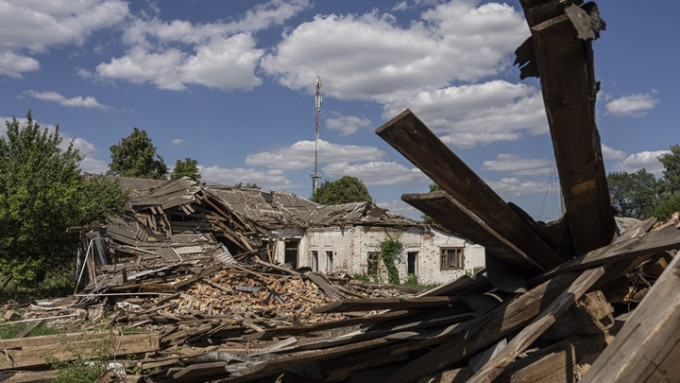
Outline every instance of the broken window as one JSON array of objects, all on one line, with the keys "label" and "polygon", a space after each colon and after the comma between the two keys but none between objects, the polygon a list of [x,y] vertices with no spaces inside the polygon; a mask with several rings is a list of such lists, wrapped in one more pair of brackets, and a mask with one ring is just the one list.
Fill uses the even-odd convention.
[{"label": "broken window", "polygon": [[331,251],[326,251],[327,265],[326,271],[329,272],[333,270],[333,252]]},{"label": "broken window", "polygon": [[417,257],[418,253],[419,252],[408,252],[407,255],[407,274],[416,274]]},{"label": "broken window", "polygon": [[295,270],[298,266],[298,250],[299,240],[285,240],[285,250],[284,263],[290,264]]},{"label": "broken window", "polygon": [[318,251],[312,251],[312,270],[313,272],[317,272],[318,270]]},{"label": "broken window", "polygon": [[449,269],[460,270],[464,269],[464,247],[455,247],[453,248],[441,248],[441,270],[445,270]]}]

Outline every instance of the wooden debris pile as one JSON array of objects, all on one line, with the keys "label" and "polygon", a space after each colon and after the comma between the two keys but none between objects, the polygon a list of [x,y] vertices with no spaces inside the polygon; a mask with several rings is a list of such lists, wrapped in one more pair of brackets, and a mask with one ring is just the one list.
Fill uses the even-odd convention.
[{"label": "wooden debris pile", "polygon": [[[635,382],[680,380],[680,268],[680,222],[678,214],[666,222],[617,220],[610,206],[599,138],[594,117],[595,83],[591,43],[604,26],[595,4],[560,0],[520,0],[533,36],[516,51],[522,77],[540,76],[566,211],[561,220],[549,223],[536,222],[515,205],[505,202],[408,109],[378,129],[377,133],[443,188],[442,192],[403,195],[403,199],[452,232],[486,247],[486,270],[414,296],[401,289],[381,290],[369,283],[290,270],[264,262],[267,237],[261,225],[283,225],[296,219],[291,210],[266,211],[261,209],[246,214],[249,204],[228,205],[228,190],[206,193],[200,189],[162,189],[136,205],[136,219],[121,219],[111,265],[106,262],[107,251],[100,252],[100,273],[90,260],[90,289],[75,306],[89,313],[99,303],[117,307],[113,321],[116,326],[141,329],[152,347],[129,352],[122,372],[105,375],[99,381],[174,382],[464,382]],[[30,366],[14,363],[33,349],[21,341],[0,345],[5,355],[4,369]],[[3,372],[0,379],[13,375],[30,382],[29,371]],[[204,240],[180,235],[194,235],[204,224],[211,227]],[[238,263],[236,258],[249,259],[253,264]],[[207,204],[196,210],[195,202]]]}]

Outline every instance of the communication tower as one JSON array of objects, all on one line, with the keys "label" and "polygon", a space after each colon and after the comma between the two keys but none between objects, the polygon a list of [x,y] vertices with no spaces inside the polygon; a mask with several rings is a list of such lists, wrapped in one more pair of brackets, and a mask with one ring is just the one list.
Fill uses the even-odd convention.
[{"label": "communication tower", "polygon": [[314,171],[312,175],[312,194],[316,193],[318,186],[318,181],[321,177],[318,170],[318,161],[319,147],[318,149],[319,142],[320,114],[322,98],[321,95],[321,87],[322,81],[318,75],[315,82],[315,141],[314,164]]}]

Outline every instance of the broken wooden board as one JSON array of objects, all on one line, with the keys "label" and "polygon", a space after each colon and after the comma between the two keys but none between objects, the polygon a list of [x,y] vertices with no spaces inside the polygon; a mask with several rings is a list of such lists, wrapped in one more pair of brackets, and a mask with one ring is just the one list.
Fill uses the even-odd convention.
[{"label": "broken wooden board", "polygon": [[672,249],[680,249],[680,229],[670,226],[662,229],[650,232],[644,235],[637,233],[641,236],[624,237],[620,240],[616,240],[610,245],[593,250],[584,255],[567,261],[531,281],[530,284],[542,281],[561,273],[581,270],[599,265],[627,259],[632,259],[638,256],[657,253]]},{"label": "broken wooden board", "polygon": [[503,237],[525,252],[534,262],[530,262],[518,254],[514,259],[517,264],[535,268],[536,264],[545,270],[562,263],[562,258],[551,248],[546,243],[513,209],[456,155],[421,121],[408,109],[403,112],[376,130],[377,134],[391,145],[439,185],[457,201]]},{"label": "broken wooden board", "polygon": [[593,55],[591,41],[578,38],[576,28],[564,10],[564,3],[552,0],[537,1],[531,0],[521,0],[522,5],[532,33],[534,57],[530,60],[538,69],[544,102],[546,109],[573,248],[576,256],[608,244],[614,236],[616,227],[610,202],[599,135],[595,121],[595,102],[598,86],[594,77]]},{"label": "broken wooden board", "polygon": [[676,256],[625,323],[615,338],[600,355],[580,382],[586,383],[603,382],[641,382],[676,381],[680,375],[680,309],[680,256]]},{"label": "broken wooden board", "polygon": [[472,383],[489,383],[499,376],[505,368],[546,330],[556,322],[558,317],[576,302],[605,272],[605,267],[602,266],[585,271],[535,319],[515,336],[498,354],[493,357],[476,372],[468,381]]},{"label": "broken wooden board", "polygon": [[134,354],[159,350],[159,333],[124,335],[117,335],[109,333],[89,333],[85,334],[73,334],[44,336],[21,339],[0,340],[0,366],[0,370],[45,365],[50,358],[62,361],[72,360],[78,357],[94,357],[96,348],[109,341],[111,354],[120,355]]},{"label": "broken wooden board", "polygon": [[388,380],[392,383],[404,383],[416,381],[420,378],[434,373],[464,358],[469,356],[498,341],[511,332],[527,324],[537,316],[547,304],[555,299],[576,279],[577,275],[572,273],[559,275],[555,278],[536,287],[494,310],[478,318],[462,323],[464,330],[456,332],[446,338],[444,342],[396,371]]},{"label": "broken wooden board", "polygon": [[459,298],[452,296],[431,296],[427,297],[407,298],[382,298],[346,299],[340,300],[321,306],[313,307],[314,313],[328,313],[357,311],[366,311],[392,309],[397,310],[404,310],[428,307],[445,306],[460,302]]}]

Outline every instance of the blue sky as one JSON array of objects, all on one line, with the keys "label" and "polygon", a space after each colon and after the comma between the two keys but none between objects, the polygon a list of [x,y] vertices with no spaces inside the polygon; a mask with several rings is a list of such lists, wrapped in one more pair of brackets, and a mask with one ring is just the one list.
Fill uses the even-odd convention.
[{"label": "blue sky", "polygon": [[[375,129],[408,107],[506,200],[516,202],[537,219],[548,220],[560,215],[554,159],[538,82],[534,79],[520,81],[512,52],[530,35],[517,1],[505,2],[410,0],[404,1],[206,0],[184,1],[58,0],[0,0],[0,120],[24,117],[28,108],[44,127],[55,126],[84,153],[83,171],[102,173],[110,161],[110,148],[137,127],[146,131],[169,166],[186,157],[198,160],[204,182],[226,184],[253,182],[268,190],[291,191],[307,198],[311,193],[314,128],[314,77],[323,78],[319,165],[324,179],[333,180],[348,174],[362,179],[379,205],[416,219],[421,215],[400,201],[401,193],[426,192],[429,179],[376,135]],[[662,9],[627,0],[599,2],[607,28],[594,43],[596,76],[602,82],[596,109],[607,171],[635,171],[644,167],[660,176],[662,170],[656,158],[679,141],[676,126],[680,88],[677,74],[679,49],[672,39],[680,35],[680,25],[672,19],[680,7],[676,2],[665,2]]]}]

